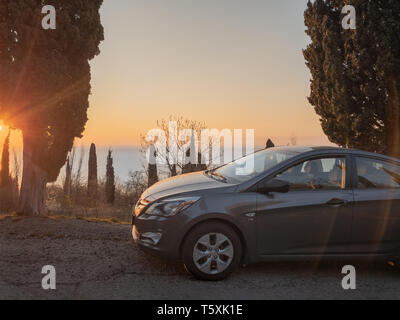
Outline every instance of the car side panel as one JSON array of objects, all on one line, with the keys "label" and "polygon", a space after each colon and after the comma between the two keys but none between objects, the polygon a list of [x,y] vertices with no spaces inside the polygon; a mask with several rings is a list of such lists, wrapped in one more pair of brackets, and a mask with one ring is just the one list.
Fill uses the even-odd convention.
[{"label": "car side panel", "polygon": [[[337,191],[316,191],[292,192],[285,194],[275,193],[270,197],[260,194],[258,196],[257,230],[258,238],[258,250],[261,255],[310,254],[346,254],[351,225],[353,211],[352,210],[353,192],[348,190],[339,190]],[[339,198],[348,201],[344,206],[331,206],[326,203],[335,198]]]},{"label": "car side panel", "polygon": [[381,253],[400,252],[400,190],[355,190],[354,218],[353,222],[351,242],[351,253]]}]

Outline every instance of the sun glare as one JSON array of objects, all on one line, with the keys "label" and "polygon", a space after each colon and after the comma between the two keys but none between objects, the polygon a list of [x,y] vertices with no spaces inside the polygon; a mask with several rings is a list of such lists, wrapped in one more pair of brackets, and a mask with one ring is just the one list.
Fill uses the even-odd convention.
[{"label": "sun glare", "polygon": [[3,128],[0,124],[0,130],[1,132]]}]

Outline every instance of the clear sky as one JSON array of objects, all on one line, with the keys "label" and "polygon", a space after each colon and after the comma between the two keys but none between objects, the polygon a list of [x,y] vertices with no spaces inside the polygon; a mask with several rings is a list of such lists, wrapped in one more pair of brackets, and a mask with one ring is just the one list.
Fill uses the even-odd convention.
[{"label": "clear sky", "polygon": [[309,93],[309,73],[305,65],[302,50],[308,44],[303,19],[307,0],[105,0],[101,12],[106,38],[101,47],[101,54],[92,62],[92,95],[90,99],[89,120],[83,141],[77,144],[95,142],[99,145],[135,145],[139,143],[140,135],[155,127],[157,119],[165,118],[174,115],[205,122],[209,128],[256,129],[256,144],[264,144],[267,137],[271,137],[279,144],[287,144],[291,136],[296,136],[299,144],[328,144],[320,128],[319,120],[306,98]]}]

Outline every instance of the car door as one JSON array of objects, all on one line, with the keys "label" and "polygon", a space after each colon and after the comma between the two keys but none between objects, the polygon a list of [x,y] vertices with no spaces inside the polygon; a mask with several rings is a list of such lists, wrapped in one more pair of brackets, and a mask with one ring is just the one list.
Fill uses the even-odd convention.
[{"label": "car door", "polygon": [[[257,234],[258,250],[261,255],[303,255],[330,253],[345,253],[347,249],[347,242],[351,227],[352,213],[353,193],[348,182],[350,175],[349,157],[344,156],[329,156],[309,159],[297,163],[274,176],[263,181],[258,185],[257,198]],[[285,183],[287,188],[265,190],[261,187],[266,185],[275,185]]]},{"label": "car door", "polygon": [[389,253],[396,250],[400,252],[400,165],[398,164],[374,158],[360,157],[355,157],[355,187],[354,196],[355,200],[354,207],[354,218],[352,230],[351,245],[351,252],[364,254],[371,253]]}]

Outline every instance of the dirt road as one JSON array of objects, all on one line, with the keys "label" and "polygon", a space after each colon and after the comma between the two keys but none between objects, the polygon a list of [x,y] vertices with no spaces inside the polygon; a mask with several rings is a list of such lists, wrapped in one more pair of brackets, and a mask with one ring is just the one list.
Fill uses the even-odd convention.
[{"label": "dirt road", "polygon": [[[187,275],[181,265],[168,263],[148,256],[140,251],[131,239],[129,225],[87,222],[82,220],[56,220],[44,218],[28,218],[20,219],[7,217],[0,220],[0,299],[354,299],[400,299],[400,268],[392,268],[386,264],[362,265],[353,262],[357,269],[357,291],[344,291],[341,285],[342,277],[341,270],[343,263],[263,263],[242,268],[225,281],[212,283],[198,281]],[[57,288],[53,291],[44,291],[41,286],[42,277],[41,270],[44,265],[54,265],[57,272]]]}]

